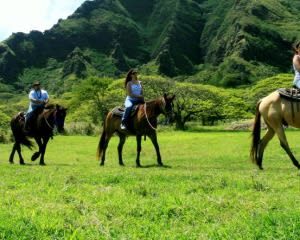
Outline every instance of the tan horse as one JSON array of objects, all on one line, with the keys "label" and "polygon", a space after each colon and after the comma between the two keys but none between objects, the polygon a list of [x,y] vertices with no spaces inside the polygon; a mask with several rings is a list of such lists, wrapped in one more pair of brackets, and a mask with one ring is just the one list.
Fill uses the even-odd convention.
[{"label": "tan horse", "polygon": [[[256,115],[253,128],[252,137],[252,145],[250,153],[251,158],[254,163],[257,164],[260,169],[264,169],[262,167],[263,154],[266,147],[268,143],[273,137],[276,133],[279,139],[281,147],[283,148],[290,158],[295,166],[300,169],[299,163],[294,156],[290,149],[285,133],[284,129],[284,125],[289,125],[300,129],[300,102],[282,97],[277,90],[258,102],[256,109]],[[267,126],[267,131],[263,138],[260,140],[261,120],[261,115],[264,120]]]},{"label": "tan horse", "polygon": [[114,115],[112,111],[108,113],[104,122],[104,125],[101,137],[100,138],[97,150],[97,158],[101,161],[100,165],[103,166],[105,161],[105,155],[108,144],[115,131],[119,136],[118,154],[119,160],[119,164],[124,165],[122,157],[122,152],[123,146],[128,135],[135,135],[137,143],[137,150],[136,163],[137,167],[141,166],[140,162],[141,142],[142,136],[148,136],[151,140],[155,148],[157,156],[158,165],[162,166],[163,164],[161,158],[159,146],[157,140],[156,125],[157,127],[157,118],[160,114],[164,114],[170,119],[172,118],[173,104],[173,100],[175,96],[170,97],[165,94],[164,96],[154,100],[139,105],[137,112],[131,119],[130,123],[128,125],[128,130],[121,130],[120,126],[121,122],[121,117]]}]

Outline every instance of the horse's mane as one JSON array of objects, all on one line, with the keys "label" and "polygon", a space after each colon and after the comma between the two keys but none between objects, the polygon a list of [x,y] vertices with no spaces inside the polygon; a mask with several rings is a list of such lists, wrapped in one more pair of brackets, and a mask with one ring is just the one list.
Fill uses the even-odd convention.
[{"label": "horse's mane", "polygon": [[160,97],[158,98],[147,101],[146,100],[146,104],[151,104],[156,103],[163,100],[161,99],[164,97]]},{"label": "horse's mane", "polygon": [[56,104],[46,104],[45,107],[45,109],[55,109],[56,108]]}]

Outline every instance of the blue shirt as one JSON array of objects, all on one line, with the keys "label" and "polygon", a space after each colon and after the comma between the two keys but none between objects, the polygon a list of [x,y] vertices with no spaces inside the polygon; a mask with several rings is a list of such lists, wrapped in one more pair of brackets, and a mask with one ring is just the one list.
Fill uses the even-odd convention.
[{"label": "blue shirt", "polygon": [[48,95],[47,91],[46,91],[42,89],[43,90],[38,91],[34,90],[31,90],[29,94],[30,104],[27,112],[29,113],[30,112],[34,110],[39,107],[43,106],[43,104],[38,104],[33,102],[32,99],[41,100],[39,101],[44,101],[48,99],[49,99],[49,95]]}]

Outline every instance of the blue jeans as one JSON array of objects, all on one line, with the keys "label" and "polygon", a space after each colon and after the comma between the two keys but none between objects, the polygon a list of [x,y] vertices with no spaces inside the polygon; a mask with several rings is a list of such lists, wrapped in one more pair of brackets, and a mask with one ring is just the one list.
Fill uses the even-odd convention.
[{"label": "blue jeans", "polygon": [[125,110],[122,118],[122,122],[123,124],[127,124],[129,116],[133,106],[137,104],[142,104],[145,102],[141,99],[136,98],[138,99],[129,98],[127,97],[124,104],[125,106]]}]

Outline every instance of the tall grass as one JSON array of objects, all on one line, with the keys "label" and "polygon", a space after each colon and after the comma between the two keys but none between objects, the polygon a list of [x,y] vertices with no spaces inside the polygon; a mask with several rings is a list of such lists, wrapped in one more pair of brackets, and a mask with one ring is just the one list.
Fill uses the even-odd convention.
[{"label": "tall grass", "polygon": [[[272,141],[266,150],[264,162],[265,171],[258,171],[249,159],[250,132],[160,132],[158,138],[165,167],[156,167],[156,157],[151,141],[142,142],[141,162],[145,168],[135,168],[135,152],[136,146],[134,137],[128,138],[123,151],[125,167],[118,166],[117,153],[118,137],[113,137],[108,148],[106,165],[102,168],[94,158],[99,137],[65,136],[57,136],[49,143],[46,156],[46,167],[41,167],[35,162],[29,162],[32,152],[24,148],[25,161],[29,164],[24,166],[7,164],[12,144],[0,144],[0,239],[298,239],[300,234],[299,181],[296,170],[276,140]],[[297,145],[300,139],[299,131],[289,131],[288,138],[294,152],[299,156],[300,149]]]}]

